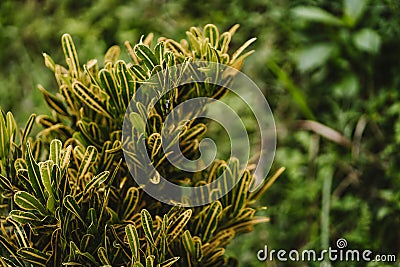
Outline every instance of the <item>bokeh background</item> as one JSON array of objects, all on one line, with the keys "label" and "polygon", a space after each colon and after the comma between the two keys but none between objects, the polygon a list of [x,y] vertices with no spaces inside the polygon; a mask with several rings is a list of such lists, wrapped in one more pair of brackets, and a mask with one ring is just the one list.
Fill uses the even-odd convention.
[{"label": "bokeh background", "polygon": [[[243,71],[262,89],[270,104],[276,120],[278,135],[278,145],[273,171],[284,165],[287,169],[269,190],[260,204],[269,208],[262,212],[272,218],[270,223],[256,226],[254,233],[238,236],[226,252],[238,257],[242,266],[266,266],[257,260],[257,251],[268,245],[268,249],[312,249],[321,250],[330,246],[334,247],[338,238],[346,238],[349,249],[368,249],[381,254],[394,254],[400,258],[400,0],[348,0],[340,1],[318,0],[239,0],[229,1],[153,0],[143,1],[101,0],[97,1],[83,0],[0,0],[0,107],[13,112],[22,127],[30,113],[44,114],[49,112],[36,85],[40,84],[53,93],[57,92],[57,86],[50,70],[45,67],[42,56],[43,52],[50,54],[56,62],[64,63],[60,41],[61,35],[67,32],[73,36],[82,63],[93,58],[101,59],[107,48],[115,44],[123,46],[125,40],[135,43],[144,35],[153,32],[156,36],[165,36],[178,39],[184,38],[186,30],[191,26],[203,26],[208,23],[216,24],[222,30],[227,30],[236,23],[242,25],[232,41],[237,47],[251,37],[257,37],[257,42],[251,47],[257,51],[247,60]],[[319,266],[320,263],[271,263],[267,266]],[[343,263],[333,262],[332,266],[366,266],[366,263],[349,262]],[[368,266],[393,266],[393,263],[369,263]]]}]

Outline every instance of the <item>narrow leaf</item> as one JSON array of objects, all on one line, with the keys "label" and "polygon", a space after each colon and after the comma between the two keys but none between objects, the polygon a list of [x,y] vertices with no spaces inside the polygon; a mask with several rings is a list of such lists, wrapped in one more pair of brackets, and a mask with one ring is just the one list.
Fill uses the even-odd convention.
[{"label": "narrow leaf", "polygon": [[62,45],[67,64],[69,65],[70,71],[73,77],[77,79],[80,71],[78,56],[72,38],[69,34],[64,34],[62,37]]},{"label": "narrow leaf", "polygon": [[184,212],[176,219],[172,225],[170,225],[167,231],[169,236],[168,237],[170,240],[171,241],[173,240],[181,233],[191,217],[192,213],[192,211],[193,210],[189,209]]},{"label": "narrow leaf", "polygon": [[49,258],[50,257],[46,254],[37,249],[29,247],[25,247],[18,250],[17,253],[23,260],[31,263],[38,266],[46,266],[46,263]]},{"label": "narrow leaf", "polygon": [[97,149],[93,146],[88,146],[83,157],[83,159],[79,168],[78,173],[78,179],[82,179],[85,174],[89,172],[91,166],[93,165],[97,158],[98,154],[98,153]]},{"label": "narrow leaf", "polygon": [[45,202],[45,198],[44,198],[42,181],[39,167],[34,158],[32,154],[32,152],[29,144],[28,142],[27,147],[28,149],[26,155],[26,160],[28,168],[28,172],[29,180],[30,181],[36,197],[43,203]]},{"label": "narrow leaf", "polygon": [[132,254],[134,262],[135,261],[139,259],[139,254],[140,244],[138,235],[135,225],[129,224],[125,227],[125,229],[126,235],[128,239],[129,244]]},{"label": "narrow leaf", "polygon": [[138,58],[140,58],[146,67],[149,71],[152,71],[155,66],[158,65],[156,57],[150,49],[150,48],[143,44],[137,44],[134,48],[134,50]]},{"label": "narrow leaf", "polygon": [[31,212],[22,211],[18,210],[12,210],[9,215],[13,220],[19,223],[24,224],[41,221],[40,220],[36,215]]},{"label": "narrow leaf", "polygon": [[62,148],[62,143],[61,141],[57,139],[53,139],[50,144],[50,159],[52,160],[54,164],[59,165],[60,165],[61,154]]},{"label": "narrow leaf", "polygon": [[64,200],[64,204],[65,208],[71,212],[73,214],[85,225],[86,225],[82,217],[82,213],[81,210],[76,201],[71,195],[67,195]]},{"label": "narrow leaf", "polygon": [[110,172],[109,171],[105,171],[92,178],[92,179],[86,186],[84,190],[84,195],[92,189],[98,186],[105,181],[106,181],[109,176]]},{"label": "narrow leaf", "polygon": [[152,233],[154,232],[153,227],[153,221],[149,212],[145,209],[144,208],[141,212],[141,220],[143,229],[146,237],[150,244],[154,246],[154,241]]},{"label": "narrow leaf", "polygon": [[172,258],[167,260],[157,265],[157,267],[167,267],[171,266],[181,258],[179,257],[174,257]]},{"label": "narrow leaf", "polygon": [[44,205],[34,196],[26,192],[22,191],[18,191],[14,196],[14,200],[17,205],[22,209],[27,210],[32,210],[40,212],[43,215],[47,215],[47,211]]},{"label": "narrow leaf", "polygon": [[77,97],[89,107],[94,110],[94,111],[103,115],[111,119],[112,119],[112,117],[106,109],[104,105],[102,100],[96,95],[88,89],[85,85],[78,81],[74,81],[72,85],[72,86],[73,91]]}]

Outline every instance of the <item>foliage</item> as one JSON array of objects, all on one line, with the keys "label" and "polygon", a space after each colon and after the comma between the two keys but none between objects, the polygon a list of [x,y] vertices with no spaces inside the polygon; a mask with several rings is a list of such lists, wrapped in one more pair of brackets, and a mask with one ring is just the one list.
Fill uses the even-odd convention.
[{"label": "foliage", "polygon": [[[399,49],[399,4],[397,0],[341,1],[311,0],[268,0],[194,2],[185,0],[171,1],[125,1],[121,0],[83,1],[21,1],[1,0],[0,40],[2,69],[0,80],[1,106],[12,110],[18,122],[25,121],[31,110],[44,114],[40,97],[31,89],[39,82],[53,94],[57,86],[47,73],[36,55],[43,51],[51,51],[55,61],[60,62],[64,55],[57,53],[58,37],[64,32],[72,32],[84,62],[103,53],[107,47],[127,40],[138,40],[143,32],[155,32],[156,36],[162,33],[175,38],[181,38],[186,27],[210,21],[224,28],[231,27],[233,21],[241,24],[241,30],[235,36],[231,47],[237,47],[252,36],[259,37],[254,46],[258,55],[248,58],[244,70],[264,91],[274,113],[278,128],[277,166],[286,166],[287,170],[276,186],[272,187],[263,200],[274,207],[263,212],[271,217],[271,223],[256,226],[254,232],[234,239],[226,251],[231,255],[240,255],[239,261],[246,266],[264,266],[265,263],[257,262],[256,253],[265,243],[271,248],[320,248],[326,245],[327,239],[332,246],[338,237],[345,237],[351,246],[386,253],[398,253],[398,244],[399,168],[397,148],[399,144],[399,77],[398,53]],[[328,135],[321,135],[321,129],[336,130]],[[325,198],[324,219],[322,224],[322,198]],[[304,123],[299,120],[317,120],[319,124]],[[329,185],[329,179],[333,184],[323,192],[323,185]]]},{"label": "foliage", "polygon": [[[207,60],[226,63],[239,69],[250,52],[240,55],[250,42],[246,43],[231,55],[228,54],[229,44],[237,26],[220,35],[216,26],[209,24],[202,29],[192,27],[187,33],[189,39],[179,42],[163,37],[152,49],[150,36],[133,47],[127,43],[133,62],[129,63],[119,59],[120,47],[112,46],[106,53],[103,67],[99,66],[97,60],[92,60],[81,66],[71,36],[66,34],[61,39],[67,67],[55,64],[49,55],[44,54],[46,66],[54,72],[59,88],[59,94],[53,95],[40,86],[43,95],[52,112],[52,116],[41,115],[35,120],[45,128],[35,138],[27,141],[35,116],[31,116],[24,130],[19,135],[15,121],[11,113],[1,115],[1,168],[0,185],[2,194],[1,233],[0,240],[1,264],[9,266],[26,266],[32,264],[40,266],[82,265],[89,266],[205,266],[233,266],[236,261],[224,255],[225,248],[236,234],[251,231],[254,224],[265,222],[268,218],[255,216],[256,209],[252,207],[259,193],[247,193],[253,177],[249,170],[245,170],[240,178],[239,162],[233,158],[230,165],[221,160],[215,161],[212,166],[189,179],[164,161],[165,153],[161,148],[161,125],[170,111],[165,108],[164,98],[150,111],[152,115],[145,126],[138,113],[130,113],[133,130],[146,127],[145,135],[136,138],[144,138],[155,166],[173,182],[195,186],[215,179],[225,170],[224,182],[238,181],[233,190],[219,200],[208,205],[191,208],[167,205],[147,196],[131,177],[122,153],[121,128],[126,108],[140,84],[145,83],[153,73],[160,69],[193,60]],[[221,98],[226,89],[220,86],[208,87],[201,83],[191,83],[172,91],[170,106],[175,106],[194,95]],[[207,130],[207,124],[195,120],[188,123],[179,136],[179,144],[189,158],[195,157],[198,152],[196,145]],[[140,155],[134,153],[135,168],[140,169]],[[140,102],[139,106],[138,112],[149,109]]]},{"label": "foliage", "polygon": [[[296,4],[283,15],[287,22],[282,38],[292,46],[278,48],[285,53],[277,53],[267,61],[268,69],[279,79],[276,87],[286,91],[280,99],[282,115],[285,119],[281,124],[281,147],[277,152],[277,160],[291,166],[286,174],[287,179],[280,179],[282,191],[272,188],[265,200],[275,204],[276,209],[272,209],[272,242],[290,247],[323,249],[330,245],[335,247],[335,239],[346,238],[353,247],[369,248],[376,253],[399,255],[399,234],[392,231],[398,224],[399,200],[398,196],[399,184],[398,154],[392,148],[398,146],[396,129],[397,117],[399,79],[391,73],[399,70],[397,63],[390,59],[397,56],[392,47],[398,47],[397,35],[400,22],[396,15],[399,10],[398,2],[386,1],[383,5],[378,1],[344,1],[340,4],[321,1],[317,4],[308,3]],[[278,229],[290,229],[283,232]]]}]

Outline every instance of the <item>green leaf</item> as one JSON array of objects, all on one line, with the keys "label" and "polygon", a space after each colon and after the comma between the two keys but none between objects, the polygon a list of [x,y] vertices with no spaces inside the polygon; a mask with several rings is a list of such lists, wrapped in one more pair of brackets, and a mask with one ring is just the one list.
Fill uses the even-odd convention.
[{"label": "green leaf", "polygon": [[39,163],[40,173],[41,174],[42,182],[47,193],[49,197],[54,197],[54,193],[53,191],[51,177],[52,179],[52,172],[53,166],[54,164],[52,160],[50,160],[43,162]]},{"label": "green leaf", "polygon": [[62,37],[62,46],[64,53],[66,61],[68,65],[73,78],[78,78],[80,70],[80,68],[78,56],[72,38],[69,34],[64,34]]},{"label": "green leaf", "polygon": [[179,257],[174,257],[172,258],[167,260],[157,265],[157,267],[167,267],[171,266],[181,258]]},{"label": "green leaf", "polygon": [[121,91],[119,87],[118,87],[114,78],[110,72],[111,71],[109,71],[105,69],[101,69],[99,73],[99,79],[104,90],[110,98],[110,105],[111,107],[115,107],[117,110],[121,110],[121,104],[120,106],[119,96],[121,95]]},{"label": "green leaf", "polygon": [[9,179],[4,176],[1,173],[0,176],[0,189],[5,190],[13,191],[12,190],[12,185]]},{"label": "green leaf", "polygon": [[139,239],[137,231],[135,227],[135,225],[129,224],[125,227],[125,229],[126,235],[128,239],[129,244],[132,254],[133,260],[136,261],[139,259],[139,255],[140,245]]},{"label": "green leaf", "polygon": [[119,100],[121,104],[123,111],[125,111],[132,97],[136,91],[136,82],[133,81],[134,77],[134,74],[127,67],[125,62],[121,60],[118,60],[115,67],[116,69],[116,74],[118,81],[118,83],[121,89],[120,90]]},{"label": "green leaf", "polygon": [[83,157],[83,159],[80,165],[78,172],[78,179],[82,179],[86,173],[88,173],[91,167],[95,162],[97,158],[98,154],[98,153],[97,149],[93,146],[88,146]]},{"label": "green leaf", "polygon": [[356,47],[361,50],[364,51],[374,54],[378,53],[380,49],[381,43],[381,39],[380,35],[373,30],[372,29],[364,28],[356,33],[353,37],[353,40]]},{"label": "green leaf", "polygon": [[97,251],[98,257],[99,259],[102,264],[108,266],[106,265],[111,266],[111,264],[108,258],[107,252],[105,248],[103,247],[99,247],[98,252]]},{"label": "green leaf", "polygon": [[155,256],[153,255],[149,255],[146,259],[146,267],[152,267],[154,266]]},{"label": "green leaf", "polygon": [[65,116],[69,116],[68,110],[67,109],[64,104],[62,100],[55,96],[50,93],[46,90],[40,85],[39,84],[38,88],[41,92],[42,93],[45,100],[49,107],[55,111],[59,114]]},{"label": "green leaf", "polygon": [[168,237],[170,241],[171,242],[181,233],[186,225],[190,219],[192,214],[192,210],[190,209],[189,209],[184,212],[169,226],[167,231],[169,236]]},{"label": "green leaf", "polygon": [[43,215],[47,215],[47,210],[43,204],[34,196],[26,192],[22,191],[18,191],[14,196],[14,200],[17,205],[22,209],[25,210],[30,210],[37,211]]},{"label": "green leaf", "polygon": [[234,193],[232,206],[233,212],[234,215],[238,214],[242,208],[246,205],[246,202],[250,185],[252,177],[249,171],[245,170],[241,178],[234,188]]},{"label": "green leaf", "polygon": [[299,6],[292,9],[292,12],[297,18],[313,22],[317,22],[322,23],[329,25],[339,26],[343,25],[343,24],[342,20],[338,18],[326,11],[318,7],[308,6]]},{"label": "green leaf", "polygon": [[344,13],[346,17],[349,21],[350,26],[351,26],[355,25],[357,21],[362,15],[368,2],[368,0],[344,0],[343,5],[344,3]]},{"label": "green leaf", "polygon": [[[201,57],[201,44],[199,38],[191,31],[187,31],[186,34],[189,39],[190,46],[192,51],[195,53],[194,56],[195,57]],[[194,27],[193,28],[194,30]]]},{"label": "green leaf", "polygon": [[218,201],[214,201],[209,207],[206,214],[204,221],[205,222],[203,226],[202,236],[202,240],[206,242],[208,241],[213,234],[217,227],[218,226],[219,218],[222,212],[222,206],[220,202]]},{"label": "green leaf", "polygon": [[124,212],[122,216],[123,219],[126,220],[130,220],[134,214],[135,214],[137,205],[139,200],[139,189],[135,187],[130,187],[132,188],[129,188],[123,201]]},{"label": "green leaf", "polygon": [[297,53],[296,57],[297,61],[297,65],[300,71],[304,72],[312,70],[325,64],[330,57],[335,47],[332,43],[318,43],[304,48]]},{"label": "green leaf", "polygon": [[130,69],[134,74],[138,80],[143,81],[147,79],[148,75],[144,69],[139,65],[134,64],[134,65],[131,66]]},{"label": "green leaf", "polygon": [[110,172],[109,171],[105,171],[92,178],[92,179],[86,186],[84,190],[84,195],[92,189],[99,186],[99,185],[105,181],[106,181],[109,176]]},{"label": "green leaf", "polygon": [[157,59],[156,57],[150,49],[150,48],[143,44],[137,44],[134,48],[135,53],[139,59],[141,59],[144,64],[149,71],[152,71],[155,66],[158,65]]},{"label": "green leaf", "polygon": [[17,125],[13,115],[11,112],[7,112],[6,117],[6,122],[9,134],[10,142],[15,142],[15,141],[17,134]]},{"label": "green leaf", "polygon": [[195,258],[197,261],[201,261],[203,257],[202,243],[200,238],[196,236],[192,239],[194,240],[195,250]]},{"label": "green leaf", "polygon": [[[17,257],[14,245],[12,245],[9,243],[10,241],[6,239],[6,237],[2,235],[0,235],[0,248],[2,248],[2,254],[2,255],[7,256],[16,260],[19,264],[20,265],[16,265],[13,261],[14,266],[24,267],[26,265],[18,258],[20,257]],[[3,260],[6,260],[4,257]],[[6,255],[3,254],[4,252]]]},{"label": "green leaf", "polygon": [[50,144],[50,158],[53,162],[55,164],[59,166],[60,166],[61,155],[62,149],[62,143],[61,141],[57,139],[53,139]]},{"label": "green leaf", "polygon": [[108,213],[110,217],[109,221],[107,222],[110,224],[116,224],[120,222],[120,219],[118,214],[115,210],[110,207],[107,207],[105,208]]},{"label": "green leaf", "polygon": [[22,211],[18,210],[12,210],[9,215],[13,220],[19,223],[24,224],[41,221],[40,220],[36,215],[31,212]]},{"label": "green leaf", "polygon": [[72,88],[75,95],[83,102],[94,111],[103,115],[107,117],[108,118],[112,119],[112,117],[106,109],[103,103],[103,101],[88,88],[85,85],[78,81],[74,81],[72,85]]},{"label": "green leaf", "polygon": [[185,249],[191,256],[195,256],[195,245],[193,241],[193,239],[191,235],[189,230],[187,230],[183,233],[182,238],[182,243]]},{"label": "green leaf", "polygon": [[23,260],[33,264],[37,266],[46,266],[46,264],[49,258],[50,257],[46,254],[37,249],[29,247],[25,247],[18,250],[17,253]]},{"label": "green leaf", "polygon": [[48,54],[44,53],[41,55],[43,55],[45,63],[45,66],[51,70],[53,72],[55,72],[55,67],[56,65],[53,60]]},{"label": "green leaf", "polygon": [[28,149],[26,155],[26,159],[28,170],[29,181],[30,181],[35,194],[42,203],[45,203],[45,200],[43,192],[42,178],[41,178],[39,166],[34,159],[30,146],[28,142],[27,147]]},{"label": "green leaf", "polygon": [[[232,64],[237,60],[244,50],[254,42],[255,42],[257,38],[252,38],[247,41],[240,47],[234,52],[231,58],[230,64]],[[251,51],[250,51],[251,53],[253,52]]]},{"label": "green leaf", "polygon": [[160,150],[162,146],[162,139],[160,134],[158,133],[154,133],[150,135],[147,141],[147,143],[151,151],[150,159],[152,162]]},{"label": "green leaf", "polygon": [[28,120],[25,126],[23,131],[21,140],[21,144],[25,144],[26,141],[28,136],[32,129],[35,122],[36,114],[31,114],[31,115]]},{"label": "green leaf", "polygon": [[157,64],[160,65],[161,65],[164,58],[165,48],[165,43],[161,41],[162,42],[157,43],[157,44],[154,49],[154,53],[157,60]]},{"label": "green leaf", "polygon": [[145,209],[144,208],[141,212],[141,220],[143,229],[146,237],[152,246],[154,246],[154,241],[152,233],[154,232],[153,225],[153,221],[149,212]]},{"label": "green leaf", "polygon": [[85,222],[83,219],[81,210],[76,201],[71,195],[67,195],[64,200],[64,204],[65,208],[71,212],[73,214],[86,226]]},{"label": "green leaf", "polygon": [[28,247],[29,245],[29,243],[27,235],[22,225],[21,225],[15,221],[10,218],[11,219],[7,220],[10,224],[12,224],[13,231],[14,233],[19,246],[20,247]]}]

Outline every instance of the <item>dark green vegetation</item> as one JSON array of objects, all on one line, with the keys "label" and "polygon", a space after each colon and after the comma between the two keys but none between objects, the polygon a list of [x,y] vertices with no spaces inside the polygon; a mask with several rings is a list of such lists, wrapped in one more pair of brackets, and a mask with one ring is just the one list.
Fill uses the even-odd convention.
[{"label": "dark green vegetation", "polygon": [[[305,0],[301,1],[213,1],[209,3],[188,1],[140,1],[126,3],[122,1],[98,1],[94,4],[89,1],[4,1],[0,2],[1,44],[0,104],[4,110],[12,110],[22,126],[32,112],[42,114],[49,111],[43,105],[39,91],[34,89],[39,82],[53,94],[58,91],[51,72],[44,67],[40,56],[43,51],[50,53],[56,62],[62,62],[63,56],[59,47],[59,38],[65,31],[73,35],[82,62],[99,57],[113,44],[122,45],[125,40],[137,42],[142,34],[154,32],[157,37],[162,35],[177,39],[183,38],[185,30],[192,25],[202,26],[208,22],[216,24],[221,29],[228,29],[235,23],[242,24],[231,45],[237,47],[251,37],[258,37],[257,41],[252,47],[258,54],[247,59],[244,70],[264,91],[274,113],[278,129],[278,145],[275,167],[286,166],[286,171],[261,202],[271,207],[265,212],[271,219],[270,223],[258,225],[255,232],[238,237],[228,252],[237,255],[245,266],[264,266],[256,260],[256,252],[266,244],[275,249],[308,248],[322,249],[330,245],[334,247],[337,238],[346,238],[351,248],[370,249],[377,253],[400,254],[400,216],[400,158],[398,150],[400,143],[400,87],[399,68],[400,5],[396,0],[344,1]],[[121,57],[128,60],[128,53],[122,53]],[[350,266],[356,263],[345,263],[341,266]]]}]

